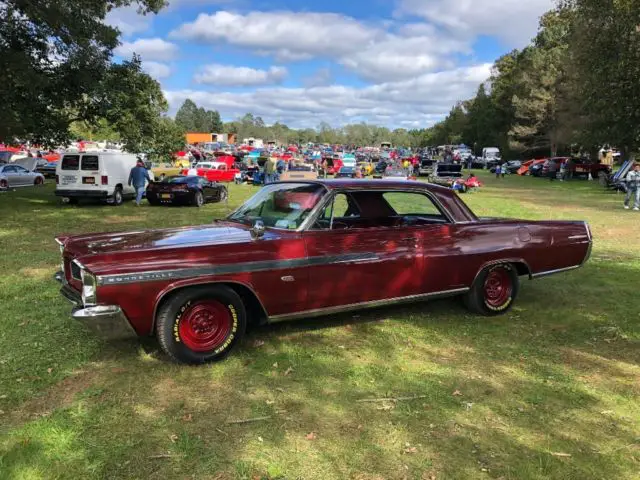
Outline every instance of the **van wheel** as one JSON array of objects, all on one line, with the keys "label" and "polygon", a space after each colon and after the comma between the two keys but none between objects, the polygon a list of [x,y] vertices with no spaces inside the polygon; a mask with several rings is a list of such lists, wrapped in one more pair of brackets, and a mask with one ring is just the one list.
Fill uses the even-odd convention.
[{"label": "van wheel", "polygon": [[496,316],[507,312],[512,306],[517,296],[519,289],[519,278],[516,270],[513,265],[505,263],[487,267],[481,271],[469,292],[465,295],[464,300],[466,307],[474,313],[486,316]]},{"label": "van wheel", "polygon": [[123,202],[123,198],[122,191],[120,187],[116,187],[116,188],[112,197],[112,205],[116,206],[120,206]]},{"label": "van wheel", "polygon": [[170,297],[160,308],[157,317],[157,336],[162,349],[175,361],[191,364],[199,364],[223,359],[241,339],[246,329],[246,311],[240,296],[228,286],[219,286],[196,287],[183,290]]}]

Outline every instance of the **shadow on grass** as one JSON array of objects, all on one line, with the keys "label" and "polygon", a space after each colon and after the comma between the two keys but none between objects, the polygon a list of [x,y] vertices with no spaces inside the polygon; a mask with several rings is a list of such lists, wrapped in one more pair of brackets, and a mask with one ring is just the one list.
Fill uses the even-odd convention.
[{"label": "shadow on grass", "polygon": [[[161,353],[141,354],[135,344],[105,346],[84,373],[77,373],[77,387],[64,397],[56,393],[57,385],[44,396],[11,409],[0,449],[0,469],[12,478],[29,475],[68,478],[170,478],[188,473],[199,478],[278,478],[430,478],[474,478],[486,473],[493,478],[633,478],[639,456],[633,448],[640,434],[637,416],[638,345],[638,323],[623,316],[632,307],[635,286],[623,283],[599,302],[580,300],[596,298],[601,283],[584,281],[592,266],[580,272],[525,284],[515,309],[504,317],[487,319],[470,316],[453,300],[391,308],[259,328],[250,333],[237,352],[221,363],[195,368],[171,365]],[[599,269],[600,280],[615,282],[630,276],[630,270],[618,265]],[[270,417],[246,424],[228,425],[229,420]],[[359,400],[389,397],[421,397],[407,401]],[[45,347],[55,349],[59,338],[44,339]],[[64,346],[72,343],[79,333],[71,328]]]}]

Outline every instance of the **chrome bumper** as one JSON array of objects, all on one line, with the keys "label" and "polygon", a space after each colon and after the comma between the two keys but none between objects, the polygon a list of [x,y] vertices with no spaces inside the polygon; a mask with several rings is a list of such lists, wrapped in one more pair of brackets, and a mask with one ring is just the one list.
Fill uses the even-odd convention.
[{"label": "chrome bumper", "polygon": [[97,336],[106,340],[119,340],[137,338],[138,336],[128,320],[126,316],[119,306],[113,305],[83,306],[80,293],[67,284],[64,280],[64,274],[61,272],[57,272],[54,277],[58,281],[64,284],[59,292],[71,303],[75,306],[72,311],[72,317],[82,323]]}]

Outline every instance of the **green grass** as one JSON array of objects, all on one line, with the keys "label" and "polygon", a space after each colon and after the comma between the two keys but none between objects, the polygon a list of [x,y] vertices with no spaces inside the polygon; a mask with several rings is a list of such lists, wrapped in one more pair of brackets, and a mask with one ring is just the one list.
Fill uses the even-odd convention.
[{"label": "green grass", "polygon": [[[0,269],[0,411],[0,479],[98,478],[299,479],[597,479],[640,479],[640,294],[640,214],[622,210],[622,196],[604,192],[592,182],[553,183],[537,179],[513,177],[499,180],[484,175],[485,189],[463,197],[479,215],[547,219],[584,219],[590,222],[596,240],[591,261],[581,270],[523,284],[516,306],[507,316],[488,319],[470,315],[454,300],[391,308],[261,328],[250,332],[238,349],[224,362],[197,368],[172,365],[152,342],[107,344],[93,337],[69,318],[69,307],[51,278],[60,260],[53,238],[56,234],[198,224],[219,218],[254,192],[253,186],[230,186],[230,205],[209,205],[201,209],[58,205],[51,186],[0,193]],[[413,401],[364,403],[357,400],[390,396],[424,396]],[[226,421],[268,416],[269,420],[230,426]]]}]

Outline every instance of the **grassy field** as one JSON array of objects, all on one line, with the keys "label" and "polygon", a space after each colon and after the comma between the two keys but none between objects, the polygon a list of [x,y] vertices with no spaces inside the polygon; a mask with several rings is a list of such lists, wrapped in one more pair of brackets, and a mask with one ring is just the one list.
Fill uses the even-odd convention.
[{"label": "grassy field", "polygon": [[[249,333],[238,350],[222,363],[199,367],[172,365],[152,342],[109,345],[95,338],[69,318],[70,309],[52,278],[60,259],[55,234],[208,223],[220,217],[256,190],[248,186],[231,186],[229,205],[209,205],[201,209],[92,206],[63,206],[57,203],[51,186],[0,193],[0,306],[0,479],[269,479],[638,479],[640,472],[640,213],[622,210],[622,197],[585,181],[552,184],[544,180],[514,177],[498,180],[486,176],[484,190],[463,197],[478,214],[536,219],[584,219],[590,221],[595,239],[592,259],[582,270],[524,283],[515,308],[506,316],[488,319],[471,316],[456,299],[260,328]],[[368,402],[362,399],[417,396],[421,398]],[[228,421],[267,417],[259,421],[230,425]]]}]

